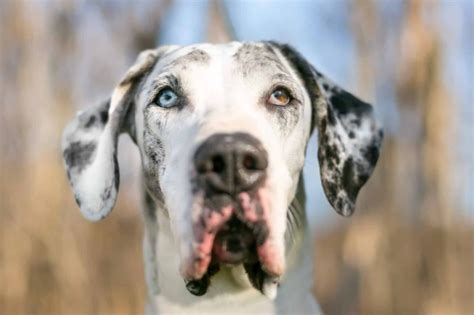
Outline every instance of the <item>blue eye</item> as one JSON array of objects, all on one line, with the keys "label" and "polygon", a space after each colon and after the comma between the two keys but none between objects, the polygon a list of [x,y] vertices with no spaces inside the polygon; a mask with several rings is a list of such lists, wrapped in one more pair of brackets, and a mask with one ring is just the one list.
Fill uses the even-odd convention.
[{"label": "blue eye", "polygon": [[171,88],[163,88],[159,93],[156,98],[156,99],[155,103],[159,106],[165,108],[170,108],[178,104],[178,97],[175,93]]}]

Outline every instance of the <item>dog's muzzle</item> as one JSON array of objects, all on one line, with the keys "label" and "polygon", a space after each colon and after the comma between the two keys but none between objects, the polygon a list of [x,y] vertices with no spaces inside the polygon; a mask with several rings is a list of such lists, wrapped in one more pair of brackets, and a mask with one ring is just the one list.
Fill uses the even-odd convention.
[{"label": "dog's muzzle", "polygon": [[189,281],[187,286],[190,292],[197,295],[204,294],[209,284],[209,279],[218,269],[220,264],[233,265],[243,264],[249,275],[250,281],[260,290],[262,275],[280,276],[282,271],[281,264],[271,262],[274,251],[273,243],[269,239],[271,227],[269,223],[269,202],[264,188],[268,163],[267,153],[260,141],[247,133],[234,133],[232,134],[217,134],[210,137],[199,146],[194,157],[195,172],[193,178],[195,200],[193,208],[193,232],[195,241],[192,250],[193,254],[184,271],[185,279]]},{"label": "dog's muzzle", "polygon": [[[197,149],[194,161],[200,188],[205,192],[207,206],[219,211],[223,206],[234,202],[240,193],[255,192],[264,180],[267,166],[267,154],[262,145],[255,137],[245,133],[236,133],[232,134],[217,134],[210,137]],[[251,229],[238,218],[236,213],[232,213],[231,218],[220,226],[215,238],[212,251],[213,258],[218,262],[229,264],[238,264],[252,260],[256,250],[256,243],[255,236]],[[232,211],[237,211],[235,206]]]}]

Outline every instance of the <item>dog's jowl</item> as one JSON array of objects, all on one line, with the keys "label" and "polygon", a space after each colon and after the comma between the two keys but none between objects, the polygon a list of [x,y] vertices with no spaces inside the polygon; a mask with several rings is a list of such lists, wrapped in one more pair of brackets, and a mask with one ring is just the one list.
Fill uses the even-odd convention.
[{"label": "dog's jowl", "polygon": [[182,47],[170,46],[144,51],[112,92],[109,100],[80,112],[65,130],[62,142],[64,161],[76,201],[85,217],[92,220],[103,219],[114,208],[119,186],[119,166],[117,160],[117,138],[122,133],[128,133],[138,147],[142,161],[145,229],[144,252],[149,298],[148,310],[152,313],[257,313],[268,314],[303,313],[314,314],[316,310],[311,291],[312,268],[311,241],[307,234],[302,169],[304,164],[307,144],[313,131],[318,133],[318,154],[323,188],[329,201],[336,211],[344,216],[352,214],[359,191],[369,178],[377,161],[383,135],[375,122],[372,107],[336,85],[319,72],[291,47],[273,42],[243,43],[234,42],[223,45],[202,44]]}]

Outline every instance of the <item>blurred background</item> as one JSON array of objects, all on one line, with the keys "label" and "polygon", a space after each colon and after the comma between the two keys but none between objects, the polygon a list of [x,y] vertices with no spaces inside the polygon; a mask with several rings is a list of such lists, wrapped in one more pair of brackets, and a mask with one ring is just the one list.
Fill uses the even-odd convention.
[{"label": "blurred background", "polygon": [[350,219],[341,218],[330,208],[321,190],[316,161],[316,139],[311,141],[305,168],[310,226],[315,239],[315,267],[314,294],[326,314],[425,314],[429,315],[474,314],[474,93],[474,2],[467,0],[423,0],[223,1],[162,1],[0,0],[0,314],[142,314],[144,309],[145,291],[142,261],[143,224],[139,210],[139,154],[126,136],[120,139],[121,189],[116,209],[106,220],[93,224],[82,218],[75,204],[63,170],[59,142],[62,129],[77,110],[108,97],[117,81],[141,50],[163,44],[187,44],[196,42],[271,39],[292,44],[302,52],[318,69],[349,90],[374,104],[386,135],[381,158],[374,175],[362,192],[356,212]]}]

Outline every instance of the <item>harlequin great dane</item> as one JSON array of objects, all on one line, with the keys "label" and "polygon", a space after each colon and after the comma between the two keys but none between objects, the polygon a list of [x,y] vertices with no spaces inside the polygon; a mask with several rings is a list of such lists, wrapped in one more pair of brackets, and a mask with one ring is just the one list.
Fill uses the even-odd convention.
[{"label": "harlequin great dane", "polygon": [[307,235],[303,179],[301,175],[308,141],[314,129],[318,132],[318,155],[322,184],[327,198],[334,209],[343,216],[352,215],[360,188],[367,182],[377,161],[383,133],[375,122],[372,107],[336,85],[315,69],[292,47],[274,42],[234,43],[220,45],[202,44],[182,47],[168,46],[142,52],[117,86],[107,102],[80,112],[66,128],[62,143],[64,160],[69,180],[81,211],[86,218],[96,222],[108,215],[114,206],[119,186],[119,168],[117,160],[117,139],[122,132],[128,133],[140,151],[143,177],[143,204],[145,223],[144,255],[149,296],[147,312],[165,314],[185,313],[292,314],[315,314],[317,310],[311,293],[312,279],[311,241]]}]

